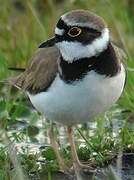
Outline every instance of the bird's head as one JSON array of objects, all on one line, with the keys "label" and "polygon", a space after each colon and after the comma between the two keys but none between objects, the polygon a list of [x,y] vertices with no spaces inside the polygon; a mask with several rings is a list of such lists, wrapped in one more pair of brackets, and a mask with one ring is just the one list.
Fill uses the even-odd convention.
[{"label": "bird's head", "polygon": [[56,45],[65,61],[71,62],[76,61],[82,58],[86,58],[99,55],[102,52],[107,48],[109,41],[109,31],[105,22],[101,17],[95,14],[88,11],[82,10],[74,10],[62,15],[57,24],[55,30],[55,36],[49,40],[43,43],[39,46],[41,48],[46,47],[50,47]]}]

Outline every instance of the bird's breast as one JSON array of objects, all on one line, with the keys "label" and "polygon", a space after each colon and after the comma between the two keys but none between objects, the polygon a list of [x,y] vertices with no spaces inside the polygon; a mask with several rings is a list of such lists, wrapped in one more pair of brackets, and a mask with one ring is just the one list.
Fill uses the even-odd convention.
[{"label": "bird's breast", "polygon": [[74,83],[68,84],[66,83],[57,75],[51,86],[48,90],[49,91],[39,93],[35,95],[32,95],[28,93],[30,99],[35,108],[42,113],[49,119],[53,121],[57,121],[63,124],[72,125],[78,123],[82,123],[86,122],[92,118],[93,117],[107,110],[117,101],[121,94],[123,90],[125,81],[125,71],[123,66],[122,64],[121,69],[121,70],[116,76],[110,77],[103,75],[101,75],[94,71],[90,71],[84,78],[78,81],[74,81]]}]

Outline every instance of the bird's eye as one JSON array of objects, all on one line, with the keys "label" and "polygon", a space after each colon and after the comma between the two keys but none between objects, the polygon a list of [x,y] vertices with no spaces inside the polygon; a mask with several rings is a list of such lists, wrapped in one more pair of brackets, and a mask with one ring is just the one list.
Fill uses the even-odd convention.
[{"label": "bird's eye", "polygon": [[72,37],[76,37],[80,35],[82,31],[79,27],[73,27],[68,31],[68,35]]}]

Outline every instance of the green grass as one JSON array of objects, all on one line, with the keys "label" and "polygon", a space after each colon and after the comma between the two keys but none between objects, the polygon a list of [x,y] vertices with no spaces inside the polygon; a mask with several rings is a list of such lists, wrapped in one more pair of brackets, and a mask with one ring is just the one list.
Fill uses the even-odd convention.
[{"label": "green grass", "polygon": [[[39,44],[53,35],[55,24],[61,14],[72,9],[88,9],[102,16],[108,23],[113,37],[113,41],[120,45],[126,51],[127,55],[126,63],[128,67],[128,77],[125,90],[117,105],[110,110],[107,114],[107,118],[103,116],[97,119],[97,123],[96,128],[90,129],[84,126],[77,128],[75,134],[77,141],[77,148],[80,159],[84,161],[88,161],[95,166],[104,166],[110,163],[111,160],[118,152],[127,150],[134,151],[134,126],[133,122],[134,118],[134,60],[133,62],[134,53],[133,48],[134,40],[133,36],[134,32],[134,16],[130,5],[127,0],[118,1],[102,0],[99,1],[95,0],[66,0],[62,1],[58,0],[47,0],[11,1],[6,0],[4,1],[0,0],[0,77],[0,81],[9,77],[17,74],[17,72],[9,71],[7,67],[26,67],[29,60],[36,50]],[[22,146],[12,157],[11,149],[11,145],[16,143],[25,142],[38,143],[37,135],[39,129],[41,130],[44,135],[44,142],[48,143],[47,138],[47,130],[50,125],[49,122],[43,124],[41,129],[36,127],[38,119],[42,117],[36,112],[31,110],[30,103],[25,99],[23,94],[2,83],[0,85],[0,167],[0,180],[17,179],[19,175],[23,178],[24,175],[28,177],[34,171],[37,177],[39,172],[48,172],[48,179],[51,179],[51,171],[58,171],[58,164],[53,151],[50,147],[44,149],[40,149],[35,153],[31,153],[31,149]],[[70,150],[69,146],[63,144],[61,151],[65,158],[67,164],[71,166],[70,157]],[[16,124],[21,121],[25,122],[26,118],[28,122],[24,128],[15,131],[10,127],[16,127]],[[121,127],[114,127],[113,122],[116,118],[121,125]],[[46,163],[38,163],[41,158]],[[104,119],[109,125],[105,127]],[[118,131],[117,136],[115,136],[115,130]],[[120,113],[116,111],[120,109]],[[85,141],[81,141],[82,138]],[[16,158],[16,153],[18,154]]]}]

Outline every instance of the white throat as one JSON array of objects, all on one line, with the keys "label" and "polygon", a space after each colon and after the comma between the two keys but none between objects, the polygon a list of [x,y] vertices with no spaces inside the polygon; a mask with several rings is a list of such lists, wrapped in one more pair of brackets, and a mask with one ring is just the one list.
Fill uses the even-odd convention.
[{"label": "white throat", "polygon": [[59,49],[64,59],[65,60],[71,63],[73,61],[75,61],[81,58],[89,57],[87,58],[89,58],[93,56],[98,56],[98,54],[99,54],[106,49],[109,41],[109,32],[108,28],[104,28],[106,29],[103,29],[101,36],[92,42],[91,44],[87,45],[83,45],[82,43],[78,42],[70,42],[66,41],[58,42],[56,45]]}]

